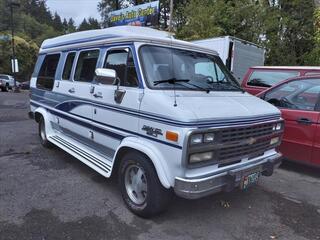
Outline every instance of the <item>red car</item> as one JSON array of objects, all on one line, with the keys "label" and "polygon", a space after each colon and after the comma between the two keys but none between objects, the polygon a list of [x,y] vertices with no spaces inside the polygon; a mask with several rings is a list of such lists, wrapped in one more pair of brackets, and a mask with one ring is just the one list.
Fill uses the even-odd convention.
[{"label": "red car", "polygon": [[302,162],[311,165],[320,167],[320,75],[316,75],[312,76],[306,76],[293,78],[285,81],[259,94],[259,97],[281,109],[282,116],[285,121],[285,130],[280,150],[287,159]]},{"label": "red car", "polygon": [[243,80],[241,85],[244,90],[254,95],[256,95],[265,90],[279,83],[284,80],[291,78],[300,76],[304,76],[319,75],[320,73],[320,67],[296,67],[298,66],[291,67],[285,66],[281,67],[269,66],[258,66],[256,67],[251,67],[247,72]]}]

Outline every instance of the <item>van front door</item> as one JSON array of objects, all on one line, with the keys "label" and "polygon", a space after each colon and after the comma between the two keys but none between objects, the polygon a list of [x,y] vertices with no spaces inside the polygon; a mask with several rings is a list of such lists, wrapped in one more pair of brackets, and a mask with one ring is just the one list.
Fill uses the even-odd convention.
[{"label": "van front door", "polygon": [[119,145],[122,139],[126,136],[134,134],[138,131],[140,101],[144,90],[139,88],[139,84],[136,67],[133,56],[133,53],[130,47],[125,47],[123,48],[111,48],[107,51],[103,66],[103,68],[114,69],[120,82],[119,86],[113,85],[113,82],[101,79],[94,85],[94,89],[92,94],[95,102],[97,103],[94,107],[93,114],[94,141],[103,148],[103,152],[111,157],[112,157],[116,149]]}]

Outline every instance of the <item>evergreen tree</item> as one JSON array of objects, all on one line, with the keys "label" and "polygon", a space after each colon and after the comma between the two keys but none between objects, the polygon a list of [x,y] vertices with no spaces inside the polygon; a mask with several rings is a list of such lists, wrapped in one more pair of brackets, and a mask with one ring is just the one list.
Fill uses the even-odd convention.
[{"label": "evergreen tree", "polygon": [[64,33],[68,33],[68,23],[65,17],[62,23],[63,27],[63,31]]},{"label": "evergreen tree", "polygon": [[57,13],[56,11],[53,18],[53,24],[52,24],[54,29],[59,32],[64,32],[64,28],[63,23],[62,24],[61,18]]},{"label": "evergreen tree", "polygon": [[88,20],[85,17],[84,19],[80,25],[79,24],[78,31],[92,30],[95,29],[100,29],[100,26],[97,20],[93,18],[90,17]]},{"label": "evergreen tree", "polygon": [[91,17],[89,17],[88,22],[88,23],[90,27],[90,29],[99,29],[101,28],[99,23],[98,20]]},{"label": "evergreen tree", "polygon": [[68,33],[71,33],[76,31],[76,28],[74,20],[71,18],[69,18],[68,22],[68,26],[67,30],[68,28]]},{"label": "evergreen tree", "polygon": [[79,31],[83,31],[91,29],[90,28],[90,27],[86,19],[85,17],[79,26],[77,30]]}]

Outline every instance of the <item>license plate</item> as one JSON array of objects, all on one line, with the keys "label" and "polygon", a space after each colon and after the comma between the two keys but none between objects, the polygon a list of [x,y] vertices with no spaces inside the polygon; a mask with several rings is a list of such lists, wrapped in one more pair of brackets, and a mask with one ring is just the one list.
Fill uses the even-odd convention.
[{"label": "license plate", "polygon": [[254,172],[256,173],[252,173],[243,177],[242,180],[241,189],[243,189],[243,190],[248,188],[253,185],[255,185],[258,181],[260,176],[260,172]]}]

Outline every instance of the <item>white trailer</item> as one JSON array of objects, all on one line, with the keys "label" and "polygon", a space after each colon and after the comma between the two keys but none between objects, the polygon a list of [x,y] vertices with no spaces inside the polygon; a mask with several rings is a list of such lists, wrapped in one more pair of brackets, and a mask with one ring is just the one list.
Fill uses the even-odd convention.
[{"label": "white trailer", "polygon": [[212,49],[218,52],[220,57],[229,70],[233,72],[233,73],[240,83],[250,66],[263,66],[265,59],[265,49],[253,43],[233,37],[229,36],[223,36],[225,37],[220,37],[193,41],[193,43]]}]

